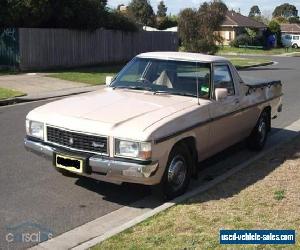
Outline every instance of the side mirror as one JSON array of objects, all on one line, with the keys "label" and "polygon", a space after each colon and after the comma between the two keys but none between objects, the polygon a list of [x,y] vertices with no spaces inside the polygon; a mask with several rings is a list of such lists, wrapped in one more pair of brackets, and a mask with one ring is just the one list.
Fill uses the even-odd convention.
[{"label": "side mirror", "polygon": [[226,99],[228,95],[228,90],[225,88],[216,88],[215,91],[215,95],[216,101],[222,101]]},{"label": "side mirror", "polygon": [[113,77],[111,76],[106,76],[106,83],[105,81],[106,86],[109,86],[111,83],[113,79]]}]

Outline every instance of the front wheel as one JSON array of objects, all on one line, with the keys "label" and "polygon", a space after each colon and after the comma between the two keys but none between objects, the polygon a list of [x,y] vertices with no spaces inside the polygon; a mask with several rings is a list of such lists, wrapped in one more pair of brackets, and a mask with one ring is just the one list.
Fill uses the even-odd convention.
[{"label": "front wheel", "polygon": [[298,45],[296,43],[292,45],[292,48],[298,48]]},{"label": "front wheel", "polygon": [[183,194],[187,189],[189,185],[191,177],[191,167],[192,159],[190,154],[187,148],[184,144],[180,144],[175,146],[171,152],[169,158],[168,163],[163,176],[161,183],[156,188],[156,192],[159,192],[159,196],[161,196],[165,199],[171,199]]},{"label": "front wheel", "polygon": [[268,127],[269,121],[269,116],[268,112],[264,111],[263,111],[259,118],[259,119],[256,125],[248,139],[248,144],[249,148],[253,150],[258,151],[262,150],[265,145],[266,142],[269,129]]}]

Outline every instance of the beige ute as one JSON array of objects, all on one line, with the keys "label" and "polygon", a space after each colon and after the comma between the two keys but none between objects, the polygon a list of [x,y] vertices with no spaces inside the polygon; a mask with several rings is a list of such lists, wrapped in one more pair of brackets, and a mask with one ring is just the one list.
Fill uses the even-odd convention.
[{"label": "beige ute", "polygon": [[191,53],[167,52],[153,52],[138,55],[124,67],[116,77],[107,77],[107,87],[102,90],[56,101],[34,109],[27,116],[25,145],[27,149],[49,159],[56,169],[64,175],[72,174],[85,175],[100,180],[112,182],[127,182],[158,186],[166,197],[170,198],[180,195],[187,189],[191,176],[196,174],[197,163],[246,138],[251,149],[262,150],[271,127],[271,121],[282,109],[282,85],[280,81],[258,80],[243,80],[229,61],[225,58]]}]

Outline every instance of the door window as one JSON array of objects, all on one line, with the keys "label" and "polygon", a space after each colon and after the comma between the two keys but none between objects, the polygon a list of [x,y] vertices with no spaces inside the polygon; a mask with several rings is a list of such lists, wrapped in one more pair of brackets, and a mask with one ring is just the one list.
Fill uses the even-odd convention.
[{"label": "door window", "polygon": [[226,88],[228,91],[228,95],[231,96],[235,95],[235,92],[234,85],[230,70],[228,65],[215,65],[214,68],[214,77],[213,75],[214,83],[214,89],[219,88]]}]

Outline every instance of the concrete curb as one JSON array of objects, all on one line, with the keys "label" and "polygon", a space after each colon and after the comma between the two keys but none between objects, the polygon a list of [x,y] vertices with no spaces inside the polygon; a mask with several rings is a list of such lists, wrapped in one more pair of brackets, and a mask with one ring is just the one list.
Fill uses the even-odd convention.
[{"label": "concrete curb", "polygon": [[16,103],[16,98],[10,98],[8,99],[0,100],[0,106],[2,106],[11,105]]},{"label": "concrete curb", "polygon": [[300,119],[279,132],[278,132],[270,137],[267,144],[267,149],[235,167],[211,181],[207,183],[199,185],[192,190],[181,196],[169,202],[162,204],[150,200],[151,206],[141,206],[142,201],[138,201],[134,204],[131,204],[130,207],[123,207],[99,218],[93,221],[87,223],[72,230],[40,244],[31,249],[74,249],[78,250],[87,249],[123,231],[167,209],[192,197],[213,187],[249,165],[250,164],[258,160],[282,144],[287,142],[297,136],[300,130]]},{"label": "concrete curb", "polygon": [[13,104],[28,102],[43,100],[46,100],[51,98],[64,97],[85,93],[98,90],[105,87],[105,85],[99,85],[97,86],[91,86],[73,89],[64,90],[46,93],[38,95],[25,95],[13,98],[6,99],[4,100],[0,100],[0,106],[12,105]]},{"label": "concrete curb", "polygon": [[217,55],[222,56],[249,56],[253,57],[257,56],[258,57],[263,57],[261,56],[265,57],[268,56],[272,57],[273,56],[275,57],[280,56],[284,56],[289,57],[292,53],[276,54],[256,54],[240,53],[231,52],[227,53],[217,53]]}]

